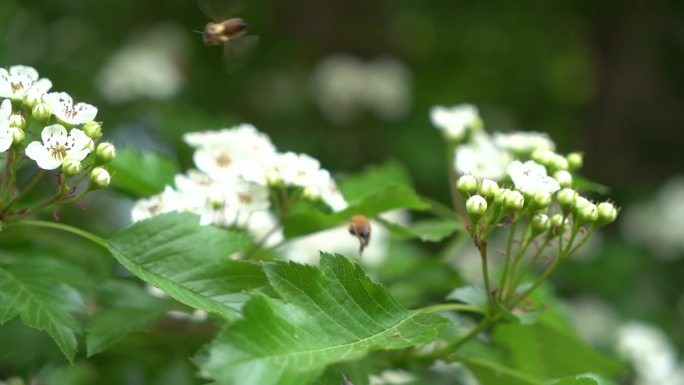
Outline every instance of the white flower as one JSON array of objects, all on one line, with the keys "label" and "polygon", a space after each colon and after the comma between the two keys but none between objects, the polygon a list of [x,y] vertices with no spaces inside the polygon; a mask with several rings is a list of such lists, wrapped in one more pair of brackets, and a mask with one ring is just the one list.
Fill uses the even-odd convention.
[{"label": "white flower", "polygon": [[251,212],[269,209],[270,204],[268,187],[258,184],[246,181],[242,179],[238,179],[235,183],[231,184],[230,188],[231,196],[227,204],[234,204],[238,210]]},{"label": "white flower", "polygon": [[12,131],[10,127],[9,119],[12,112],[12,107],[10,99],[5,99],[0,106],[0,153],[4,152],[12,146],[13,138]]},{"label": "white flower", "polygon": [[163,192],[159,194],[146,199],[141,199],[136,201],[131,211],[131,218],[133,222],[137,222],[165,213],[176,211],[181,211],[184,206],[183,196],[167,185]]},{"label": "white flower", "polygon": [[638,322],[631,322],[620,327],[617,331],[616,347],[619,353],[632,362],[640,383],[651,384],[666,384],[670,378],[677,370],[676,352],[672,343],[662,331],[653,326]]},{"label": "white flower", "polygon": [[479,133],[473,137],[473,142],[456,147],[455,167],[459,174],[464,175],[471,175],[477,178],[487,179],[500,180],[505,176],[506,168],[511,159],[509,154],[495,146],[489,137],[484,133]]},{"label": "white flower", "polygon": [[266,173],[276,157],[276,150],[267,135],[259,132],[250,124],[243,124],[233,128],[214,131],[198,132],[185,134],[183,138],[190,146],[197,148],[193,157],[196,167],[214,179],[224,181],[231,181],[239,177],[251,182],[266,184]]},{"label": "white flower", "polygon": [[517,161],[512,162],[508,167],[507,171],[517,189],[525,193],[533,194],[537,192],[544,192],[552,194],[560,189],[559,183],[551,177],[547,176],[547,172],[545,167],[531,160],[524,163]]},{"label": "white flower", "polygon": [[317,190],[316,180],[317,174],[320,169],[320,164],[318,160],[306,154],[298,154],[291,152],[286,152],[277,156],[274,168],[274,172],[271,176],[274,182],[281,182],[289,186],[298,186],[305,189]]},{"label": "white flower", "polygon": [[452,140],[460,140],[465,136],[467,129],[481,127],[482,123],[477,108],[469,104],[462,104],[451,107],[439,106],[432,107],[430,111],[430,118],[433,124],[437,129],[442,130],[446,138]]},{"label": "white flower", "polygon": [[98,110],[96,107],[86,103],[78,103],[74,106],[71,96],[63,92],[54,92],[43,95],[43,101],[49,105],[53,114],[64,123],[75,125],[87,123],[94,120],[97,114]]},{"label": "white flower", "polygon": [[42,79],[38,80],[39,76],[37,71],[32,67],[20,65],[11,66],[9,71],[0,67],[0,97],[9,98],[16,100],[21,100],[30,93],[30,97],[42,96],[41,92],[45,93],[52,85],[48,79]]},{"label": "white flower", "polygon": [[411,107],[412,101],[412,89],[411,75],[409,69],[402,63],[395,59],[387,57],[382,57],[372,61],[365,66],[365,76],[366,80],[364,88],[367,107],[371,108],[380,118],[389,119],[396,119],[406,115]]},{"label": "white flower", "polygon": [[52,170],[60,167],[63,161],[68,158],[82,160],[90,153],[93,140],[86,136],[84,132],[78,129],[73,129],[68,133],[64,127],[58,124],[44,127],[41,135],[43,143],[36,141],[29,144],[25,151],[27,156],[31,159],[35,160],[40,168],[47,170]]},{"label": "white flower", "polygon": [[516,154],[528,154],[538,149],[550,151],[555,151],[555,144],[546,133],[532,132],[513,132],[511,133],[495,133],[493,136],[494,143],[501,148],[508,150]]}]

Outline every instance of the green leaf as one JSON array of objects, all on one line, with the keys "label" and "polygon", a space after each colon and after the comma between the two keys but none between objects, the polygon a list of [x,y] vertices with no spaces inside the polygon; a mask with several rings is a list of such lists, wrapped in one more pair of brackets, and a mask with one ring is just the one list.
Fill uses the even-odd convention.
[{"label": "green leaf", "polygon": [[557,380],[547,381],[546,384],[549,385],[616,385],[613,381],[592,373],[585,373],[587,374],[582,374]]},{"label": "green leaf", "polygon": [[232,232],[209,226],[200,226],[198,216],[187,213],[169,213],[152,218],[134,225],[117,234],[108,241],[110,251],[117,260],[136,276],[158,287],[175,299],[189,306],[211,312],[228,319],[237,316],[243,303],[248,297],[247,291],[264,287],[267,283],[264,273],[258,265],[244,261],[230,260],[231,255],[245,248],[249,243],[249,237],[245,234]]},{"label": "green leaf", "polygon": [[347,221],[352,215],[359,214],[373,218],[384,212],[400,208],[416,210],[426,210],[431,206],[422,201],[414,191],[409,187],[401,185],[390,185],[349,205],[345,210],[334,213],[325,213],[313,210],[293,213],[283,223],[285,237],[290,238],[305,235],[339,225]]},{"label": "green leaf", "polygon": [[162,191],[166,185],[173,184],[174,177],[179,171],[177,164],[171,160],[161,155],[155,153],[149,152],[142,153],[136,150],[130,149],[117,150],[117,156],[107,167],[112,174],[112,186],[136,197],[144,197],[153,195]]},{"label": "green leaf", "polygon": [[457,301],[478,306],[485,307],[488,305],[488,301],[487,296],[484,290],[480,288],[473,286],[465,286],[453,290],[447,297],[448,300]]},{"label": "green leaf", "polygon": [[391,297],[385,288],[369,279],[358,264],[354,264],[343,256],[323,254],[320,268],[292,263],[278,263],[264,266],[269,281],[282,300],[273,299],[260,295],[253,295],[244,308],[244,319],[237,320],[221,333],[210,346],[207,360],[202,369],[222,384],[297,385],[309,383],[322,374],[328,364],[361,358],[371,350],[404,348],[433,340],[447,320],[438,315],[407,310]]},{"label": "green leaf", "polygon": [[456,220],[446,219],[431,219],[415,222],[407,227],[381,219],[378,219],[384,226],[389,229],[392,235],[397,239],[404,240],[417,238],[423,241],[430,242],[438,242],[458,230],[462,226]]},{"label": "green leaf", "polygon": [[381,165],[373,165],[368,167],[361,173],[341,179],[338,184],[340,189],[348,202],[355,202],[367,196],[372,195],[391,185],[402,185],[411,186],[412,184],[409,174],[403,166],[397,161],[389,161]]},{"label": "green leaf", "polygon": [[595,192],[602,195],[606,195],[610,193],[610,187],[604,185],[590,180],[580,176],[575,175],[573,178],[573,182],[572,187],[581,191],[590,192]]},{"label": "green leaf", "polygon": [[617,362],[595,351],[577,337],[541,322],[534,325],[511,324],[498,326],[493,335],[494,341],[508,351],[512,363],[516,368],[537,378],[555,378],[573,375],[579,373],[592,372],[609,377],[622,372],[622,366]]},{"label": "green leaf", "polygon": [[124,338],[128,333],[146,330],[154,325],[164,316],[165,312],[172,309],[172,304],[168,301],[150,296],[140,286],[127,282],[110,281],[105,283],[101,289],[102,305],[104,305],[91,319],[86,330],[86,337],[88,357],[105,350]]},{"label": "green leaf", "polygon": [[465,364],[471,371],[481,385],[544,385],[543,382],[517,370],[506,367],[496,362],[485,359],[473,358],[464,360]]},{"label": "green leaf", "polygon": [[77,340],[76,335],[80,333],[81,327],[73,313],[86,313],[85,305],[77,291],[63,283],[62,276],[69,268],[65,266],[55,269],[59,264],[58,260],[48,264],[41,263],[43,259],[19,259],[9,265],[0,265],[0,324],[3,324],[18,315],[24,324],[47,332],[54,340],[69,361],[73,361],[77,348]]}]

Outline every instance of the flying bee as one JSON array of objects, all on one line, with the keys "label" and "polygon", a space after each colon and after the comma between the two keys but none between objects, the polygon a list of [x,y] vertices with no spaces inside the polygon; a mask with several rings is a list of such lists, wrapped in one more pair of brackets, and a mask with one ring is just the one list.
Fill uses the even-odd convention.
[{"label": "flying bee", "polygon": [[223,57],[226,68],[229,71],[235,70],[248,59],[254,51],[259,39],[257,35],[248,35],[248,24],[244,19],[236,17],[231,17],[243,6],[238,0],[198,0],[198,4],[200,8],[214,22],[209,22],[201,33],[204,44],[210,46],[223,45]]},{"label": "flying bee", "polygon": [[359,241],[360,246],[359,249],[359,256],[361,256],[365,247],[367,247],[370,241],[371,235],[371,226],[370,222],[366,216],[360,215],[355,215],[350,218],[349,222],[349,226],[348,230],[350,234],[356,237]]}]

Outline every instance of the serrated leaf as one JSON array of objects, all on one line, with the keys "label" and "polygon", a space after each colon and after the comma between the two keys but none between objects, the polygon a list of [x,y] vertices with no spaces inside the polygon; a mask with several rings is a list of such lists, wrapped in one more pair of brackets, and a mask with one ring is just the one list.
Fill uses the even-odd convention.
[{"label": "serrated leaf", "polygon": [[462,226],[456,220],[446,219],[431,219],[414,222],[409,226],[404,226],[379,218],[378,220],[389,230],[394,238],[404,240],[416,238],[428,242],[438,242],[452,234]]},{"label": "serrated leaf", "polygon": [[591,372],[610,377],[622,371],[622,367],[618,362],[595,351],[577,337],[547,325],[542,322],[534,325],[510,324],[498,326],[494,331],[493,340],[508,351],[513,366],[537,378],[555,378],[573,375],[580,373]]},{"label": "serrated leaf", "polygon": [[298,385],[309,383],[322,374],[328,364],[361,358],[371,350],[403,348],[430,341],[435,338],[440,328],[448,322],[438,315],[407,310],[391,297],[385,288],[371,281],[359,266],[342,256],[322,254],[320,268],[292,263],[278,263],[265,266],[266,274],[271,285],[283,300],[278,300],[255,294],[244,307],[244,318],[236,321],[223,331],[210,346],[207,360],[202,369],[221,384]]},{"label": "serrated leaf", "polygon": [[483,289],[473,286],[467,286],[454,289],[447,297],[448,300],[457,301],[477,306],[486,307],[488,303],[487,295]]},{"label": "serrated leaf", "polygon": [[146,152],[142,153],[133,149],[117,150],[117,157],[106,166],[112,174],[112,186],[136,197],[144,197],[156,194],[162,191],[166,185],[173,185],[174,175],[180,172],[177,164],[170,159],[158,154],[151,152]]},{"label": "serrated leaf", "polygon": [[411,186],[412,183],[409,175],[405,168],[399,163],[395,161],[389,161],[380,165],[372,165],[366,168],[360,173],[341,179],[338,184],[340,189],[348,202],[354,202],[370,195],[374,194],[391,185],[402,185]]},{"label": "serrated leaf", "polygon": [[86,312],[85,306],[78,292],[61,281],[61,274],[69,269],[65,266],[57,271],[52,269],[58,265],[58,260],[51,264],[42,264],[40,259],[20,259],[9,265],[0,265],[0,325],[6,322],[18,315],[24,324],[45,331],[50,335],[69,361],[73,361],[77,348],[77,340],[76,335],[80,333],[81,327],[73,314]]},{"label": "serrated leaf", "polygon": [[614,382],[598,375],[591,373],[585,373],[587,374],[582,374],[557,380],[546,381],[546,385],[615,385]]},{"label": "serrated leaf", "polygon": [[339,225],[346,222],[353,215],[358,214],[373,218],[384,212],[397,209],[427,210],[431,206],[424,202],[420,198],[410,187],[395,184],[388,186],[349,205],[345,210],[334,213],[328,213],[312,210],[294,213],[286,218],[283,224],[285,237],[290,238],[305,235]]},{"label": "serrated leaf", "polygon": [[140,287],[128,282],[109,281],[105,283],[101,289],[102,305],[104,305],[91,319],[86,329],[86,337],[88,357],[105,350],[124,338],[129,333],[146,330],[156,324],[172,306],[169,301],[153,297],[148,294]]},{"label": "serrated leaf", "polygon": [[135,275],[161,289],[173,298],[189,306],[211,312],[225,318],[231,318],[237,316],[243,303],[248,297],[247,291],[263,287],[267,284],[265,276],[260,266],[249,262],[228,259],[231,255],[247,247],[249,240],[247,235],[228,231],[209,226],[200,226],[198,217],[189,213],[170,213],[154,217],[134,225],[117,234],[108,241],[110,251],[117,260]]}]

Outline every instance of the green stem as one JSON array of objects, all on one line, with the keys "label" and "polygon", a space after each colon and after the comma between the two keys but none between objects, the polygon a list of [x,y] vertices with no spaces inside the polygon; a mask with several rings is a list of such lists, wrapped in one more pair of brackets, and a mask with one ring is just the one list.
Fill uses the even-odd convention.
[{"label": "green stem", "polygon": [[519,286],[521,281],[541,255],[552,239],[552,237],[547,237],[543,244],[539,248],[533,256],[514,281],[513,287],[515,288]]},{"label": "green stem", "polygon": [[0,210],[0,216],[1,216],[10,209],[13,205],[19,201],[29,192],[33,189],[33,188],[43,176],[45,172],[43,169],[40,169],[32,178],[27,184],[21,192],[8,203],[5,207]]},{"label": "green stem", "polygon": [[421,313],[432,313],[442,311],[450,310],[466,312],[480,314],[484,314],[485,312],[482,308],[477,306],[473,305],[458,303],[446,303],[444,304],[439,304],[433,305],[423,308],[418,311]]},{"label": "green stem", "polygon": [[499,298],[502,299],[506,296],[505,289],[507,283],[510,265],[512,246],[515,233],[517,227],[518,219],[517,213],[513,218],[513,222],[509,230],[509,234],[507,244],[506,253],[504,257],[504,268],[500,279],[499,292]]},{"label": "green stem", "polygon": [[6,223],[5,226],[7,228],[15,226],[29,226],[49,228],[71,233],[77,235],[94,243],[104,248],[108,248],[107,242],[102,238],[88,232],[72,226],[59,223],[50,222],[38,220],[19,220],[14,222]]},{"label": "green stem", "polygon": [[0,187],[0,202],[4,202],[8,197],[8,195],[11,196],[11,192],[13,183],[12,177],[13,173],[13,168],[14,148],[10,148],[7,154],[5,166],[2,177],[2,183]]},{"label": "green stem", "polygon": [[495,310],[495,306],[494,299],[491,289],[488,270],[487,251],[487,241],[480,241],[478,246],[482,262],[482,270],[484,283],[485,287],[485,291],[487,296],[490,310],[490,314],[493,314]]}]

